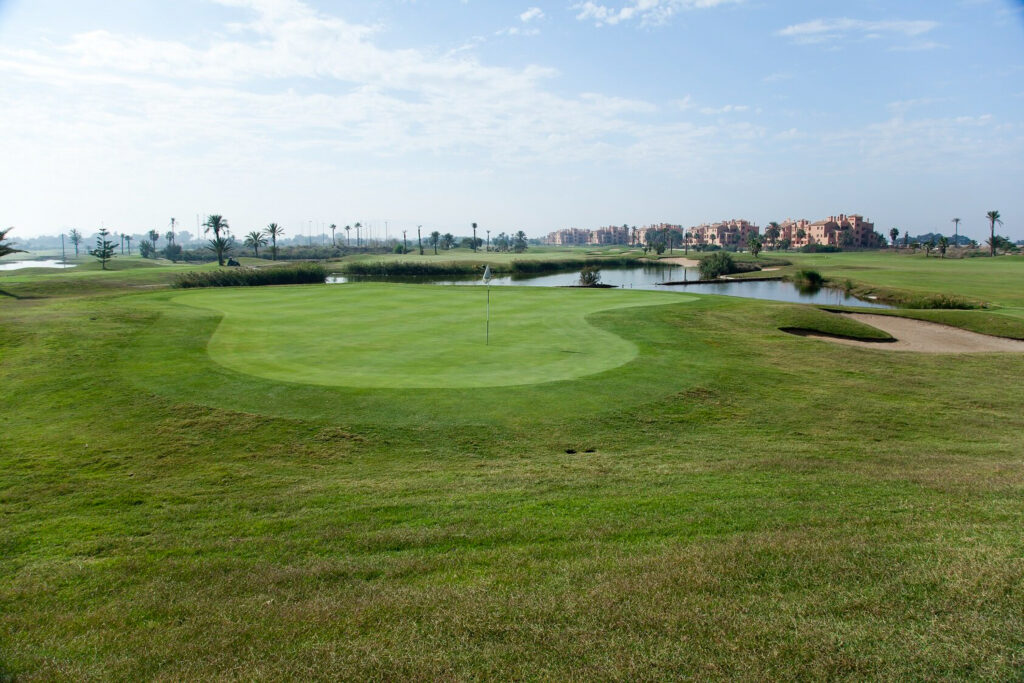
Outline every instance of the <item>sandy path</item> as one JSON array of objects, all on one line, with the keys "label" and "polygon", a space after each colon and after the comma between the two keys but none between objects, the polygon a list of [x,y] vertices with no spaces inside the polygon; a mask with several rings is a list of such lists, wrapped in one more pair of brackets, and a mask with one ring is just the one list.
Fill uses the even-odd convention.
[{"label": "sandy path", "polygon": [[831,337],[810,333],[806,336],[846,345],[879,350],[933,353],[1024,352],[1024,341],[1015,340],[985,335],[950,326],[900,317],[869,314],[840,313],[889,333],[898,341],[887,343],[869,342]]},{"label": "sandy path", "polygon": [[699,260],[681,257],[670,257],[658,259],[658,263],[665,262],[688,267],[699,267]]}]

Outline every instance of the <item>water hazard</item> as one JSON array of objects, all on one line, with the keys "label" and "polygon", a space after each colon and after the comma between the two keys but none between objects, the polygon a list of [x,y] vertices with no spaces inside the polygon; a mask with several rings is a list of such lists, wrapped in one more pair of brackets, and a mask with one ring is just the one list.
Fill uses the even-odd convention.
[{"label": "water hazard", "polygon": [[[810,289],[796,287],[794,283],[782,280],[734,281],[685,285],[664,285],[665,282],[700,280],[698,269],[681,266],[648,266],[601,269],[601,283],[621,288],[687,292],[701,294],[715,294],[798,303],[857,306],[875,308],[893,308],[887,305],[858,299],[840,290],[826,288]],[[491,286],[523,286],[564,287],[578,284],[579,272],[575,271],[537,275],[524,274],[499,276],[491,280]],[[337,275],[327,280],[333,283],[380,281],[443,285],[483,285],[482,279],[445,279],[428,276],[366,276],[350,277]]]},{"label": "water hazard", "polygon": [[67,263],[59,260],[32,260],[10,261],[0,261],[0,271],[15,270],[27,268],[56,268],[61,269],[74,267],[74,264]]}]

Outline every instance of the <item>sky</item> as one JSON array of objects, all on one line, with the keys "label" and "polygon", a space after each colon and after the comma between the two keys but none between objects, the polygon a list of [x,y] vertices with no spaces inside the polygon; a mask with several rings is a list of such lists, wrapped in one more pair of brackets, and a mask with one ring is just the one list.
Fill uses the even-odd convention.
[{"label": "sky", "polygon": [[124,233],[165,228],[173,215],[183,229],[194,229],[197,215],[223,214],[238,235],[277,221],[292,235],[328,224],[362,224],[469,234],[472,221],[494,232],[521,230],[534,237],[559,228],[668,222],[686,225],[739,217],[756,222],[860,212],[881,231],[952,232],[951,218],[961,217],[960,232],[980,239],[987,235],[986,211],[999,209],[1012,240],[1024,236],[1024,2],[1007,0],[552,0],[0,0],[0,222],[23,237],[104,226]]}]

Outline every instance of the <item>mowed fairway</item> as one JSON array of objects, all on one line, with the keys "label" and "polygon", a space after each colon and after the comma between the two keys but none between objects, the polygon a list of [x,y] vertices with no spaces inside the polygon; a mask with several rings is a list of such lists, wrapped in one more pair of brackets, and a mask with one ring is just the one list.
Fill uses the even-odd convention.
[{"label": "mowed fairway", "polygon": [[174,302],[213,309],[224,316],[208,345],[209,355],[224,367],[273,380],[320,385],[377,388],[447,388],[500,386],[564,380],[605,371],[631,361],[638,354],[636,345],[586,321],[589,314],[611,309],[693,301],[681,294],[613,290],[558,290],[542,288],[502,288],[491,293],[491,342],[485,345],[486,291],[481,287],[428,287],[408,285],[379,284],[355,286],[220,289],[191,292],[175,297]]},{"label": "mowed fairway", "polygon": [[[193,292],[142,287],[127,274],[102,274],[104,287],[84,288],[90,277],[25,281],[0,306],[0,680],[532,680],[1019,679],[1024,667],[1024,456],[1024,354],[923,354],[845,347],[780,331],[783,326],[864,337],[871,328],[812,307],[736,298],[619,291],[505,289],[493,293],[496,349],[518,373],[535,373],[533,349],[571,344],[627,344],[628,355],[594,349],[589,374],[529,384],[408,388],[320,384],[267,377],[266,365],[284,358],[311,372],[350,378],[356,365],[373,363],[391,377],[412,373],[436,383],[482,354],[483,288],[365,285],[246,288]],[[227,368],[216,345],[224,331],[262,344],[246,362]],[[511,304],[513,296],[532,296],[542,324]],[[525,329],[515,346],[499,347],[516,316]],[[372,353],[344,340],[351,326],[377,347]],[[476,381],[497,376],[477,364]],[[448,330],[468,331],[465,348]]]}]

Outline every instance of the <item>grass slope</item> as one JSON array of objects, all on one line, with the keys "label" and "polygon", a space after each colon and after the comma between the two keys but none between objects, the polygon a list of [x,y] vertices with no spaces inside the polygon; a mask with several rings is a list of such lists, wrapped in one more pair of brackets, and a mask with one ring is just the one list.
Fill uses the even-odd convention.
[{"label": "grass slope", "polygon": [[[596,311],[586,322],[637,347],[633,360],[604,372],[561,381],[493,389],[376,389],[284,383],[225,368],[206,353],[223,313],[173,303],[179,292],[0,301],[0,557],[0,676],[34,678],[730,678],[1016,678],[1024,669],[1023,466],[1019,436],[1024,428],[1024,357],[1012,354],[942,357],[847,348],[781,333],[806,308],[725,297]],[[434,298],[453,291],[424,287]]]}]

